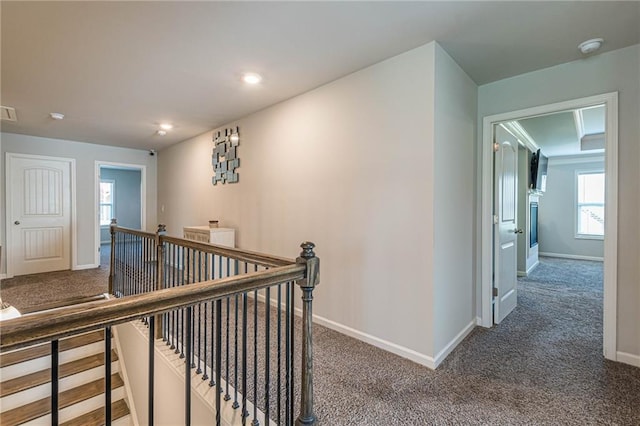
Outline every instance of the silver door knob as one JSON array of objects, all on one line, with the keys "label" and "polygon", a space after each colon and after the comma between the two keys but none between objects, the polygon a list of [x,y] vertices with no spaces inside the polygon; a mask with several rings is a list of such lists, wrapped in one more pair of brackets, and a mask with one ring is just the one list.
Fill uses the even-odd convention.
[{"label": "silver door knob", "polygon": [[17,221],[17,220],[13,223],[16,225],[20,225],[20,221]]},{"label": "silver door knob", "polygon": [[515,229],[512,231],[516,234],[521,234],[523,233],[523,229],[519,228]]}]

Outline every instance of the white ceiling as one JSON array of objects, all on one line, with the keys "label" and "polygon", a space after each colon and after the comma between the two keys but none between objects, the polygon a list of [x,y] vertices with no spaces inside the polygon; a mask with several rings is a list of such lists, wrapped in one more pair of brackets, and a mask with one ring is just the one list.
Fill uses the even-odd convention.
[{"label": "white ceiling", "polygon": [[[581,58],[576,46],[587,38],[604,37],[603,52],[640,43],[640,2],[262,2],[1,2],[1,105],[16,107],[17,123],[2,121],[2,131],[156,150],[188,138],[314,88],[362,68],[436,39],[478,85]],[[243,71],[261,72],[265,80],[257,87],[244,87],[239,80]],[[162,120],[172,122],[176,127],[165,138],[154,134]],[[53,121],[48,115],[51,111],[66,114],[63,121]]]}]

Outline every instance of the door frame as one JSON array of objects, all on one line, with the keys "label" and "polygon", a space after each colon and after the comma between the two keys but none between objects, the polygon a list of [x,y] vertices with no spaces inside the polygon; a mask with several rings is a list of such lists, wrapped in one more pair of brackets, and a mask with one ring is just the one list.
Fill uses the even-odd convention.
[{"label": "door frame", "polygon": [[94,218],[95,240],[97,246],[94,260],[96,267],[100,266],[100,255],[99,248],[101,244],[99,216],[100,172],[100,168],[104,166],[116,169],[125,170],[136,170],[141,172],[141,190],[140,194],[141,202],[141,226],[142,230],[146,230],[146,165],[127,163],[113,162],[97,160],[95,162],[95,178],[94,201]]},{"label": "door frame", "polygon": [[76,239],[77,233],[76,206],[76,163],[74,158],[59,157],[6,152],[5,183],[5,215],[6,237],[6,250],[4,251],[6,260],[6,278],[13,278],[13,263],[12,249],[13,245],[11,228],[12,220],[12,204],[13,188],[11,175],[12,171],[12,160],[22,158],[35,160],[56,161],[68,163],[70,168],[70,224],[70,246],[71,250],[70,257],[71,261],[70,270],[76,270],[78,266],[77,259],[77,243]]},{"label": "door frame", "polygon": [[528,108],[484,117],[482,132],[482,160],[481,179],[482,183],[481,202],[480,253],[477,257],[480,270],[480,276],[478,294],[480,298],[480,311],[478,317],[478,324],[488,328],[493,326],[492,296],[494,255],[493,250],[493,207],[494,199],[493,176],[494,170],[493,147],[493,133],[494,124],[526,117],[548,114],[573,109],[602,104],[606,106],[605,159],[606,187],[605,204],[604,273],[603,318],[603,353],[606,359],[617,360],[617,238],[618,226],[617,222],[618,200],[618,91],[603,94]]}]

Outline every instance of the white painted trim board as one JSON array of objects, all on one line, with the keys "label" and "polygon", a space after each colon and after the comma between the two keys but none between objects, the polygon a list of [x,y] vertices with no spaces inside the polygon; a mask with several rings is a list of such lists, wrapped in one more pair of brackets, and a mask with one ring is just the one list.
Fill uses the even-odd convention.
[{"label": "white painted trim board", "polygon": [[556,253],[544,252],[540,252],[538,256],[546,257],[561,258],[577,260],[581,260],[598,261],[603,262],[605,258],[601,257],[588,256]]},{"label": "white painted trim board", "polygon": [[631,365],[636,367],[640,367],[640,355],[636,355],[620,351],[618,351],[616,355],[617,355],[617,361],[623,363]]}]

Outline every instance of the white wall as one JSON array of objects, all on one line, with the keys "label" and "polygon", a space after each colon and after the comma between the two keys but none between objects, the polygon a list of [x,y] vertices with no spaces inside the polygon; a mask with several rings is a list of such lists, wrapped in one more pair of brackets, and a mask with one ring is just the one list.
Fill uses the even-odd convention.
[{"label": "white wall", "polygon": [[[95,213],[96,202],[95,197],[96,180],[95,165],[96,160],[122,163],[146,165],[147,169],[147,182],[146,201],[147,205],[146,220],[147,226],[151,227],[150,231],[155,231],[157,223],[156,216],[157,209],[156,202],[156,157],[149,156],[147,151],[107,146],[73,141],[54,139],[7,133],[2,133],[2,164],[5,160],[5,153],[17,153],[72,158],[76,159],[76,178],[77,258],[77,263],[79,267],[99,266],[94,264],[96,252],[99,246],[99,241],[95,241],[96,237],[95,226],[96,226]],[[3,250],[5,245],[5,221],[1,221],[0,226],[1,230]],[[5,176],[2,174],[2,184],[0,184],[0,196],[5,199]],[[1,271],[6,270],[4,263]]]},{"label": "white wall", "polygon": [[604,240],[592,239],[576,238],[576,171],[604,171],[604,157],[599,161],[563,164],[558,164],[552,157],[549,161],[546,191],[539,201],[539,252],[541,253],[600,258],[604,257]]},{"label": "white wall", "polygon": [[474,154],[477,95],[477,86],[440,46],[436,44],[435,55],[435,162],[432,174],[435,183],[434,220],[434,293],[435,355],[454,347],[450,344],[460,332],[469,332],[475,324],[473,268],[474,216]]},{"label": "white wall", "polygon": [[617,343],[619,351],[640,357],[640,259],[640,229],[637,225],[637,213],[639,208],[640,156],[640,127],[638,120],[640,113],[640,44],[614,51],[488,84],[479,88],[478,117],[481,124],[482,117],[526,108],[615,91],[619,91],[619,177],[618,212],[618,324]]},{"label": "white wall", "polygon": [[237,247],[293,257],[298,254],[300,241],[315,241],[321,262],[321,282],[314,295],[314,313],[354,332],[414,351],[417,358],[433,354],[432,308],[433,210],[433,73],[434,47],[432,43],[352,74],[307,93],[229,124],[239,125],[241,133],[239,183],[211,186],[211,132],[159,152],[159,219],[167,225],[169,234],[179,235],[184,225],[205,224],[208,219],[220,219],[221,226],[237,228]]}]

